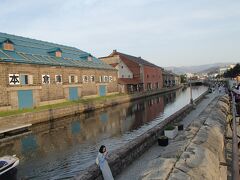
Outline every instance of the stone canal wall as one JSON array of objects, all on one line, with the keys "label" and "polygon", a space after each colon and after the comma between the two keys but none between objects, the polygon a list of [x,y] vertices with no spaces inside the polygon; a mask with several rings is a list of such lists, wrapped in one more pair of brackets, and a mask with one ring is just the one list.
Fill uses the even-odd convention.
[{"label": "stone canal wall", "polygon": [[225,139],[224,137],[227,123],[226,119],[229,112],[229,106],[228,97],[226,96],[219,99],[221,100],[216,99],[200,114],[198,118],[194,120],[188,128],[181,135],[177,136],[174,140],[170,145],[166,147],[159,157],[149,162],[145,170],[141,175],[139,179],[145,180],[150,179],[206,179],[227,180],[227,171],[225,155]]},{"label": "stone canal wall", "polygon": [[[136,159],[140,156],[147,150],[155,143],[156,143],[158,136],[162,134],[164,128],[167,124],[179,121],[187,115],[194,107],[194,106],[189,104],[184,107],[172,115],[167,118],[162,122],[142,135],[138,137],[132,141],[126,144],[122,147],[112,152],[109,156],[109,157],[108,161],[114,176],[120,173],[123,169],[129,165]],[[83,172],[77,175],[76,175],[75,179],[78,180],[102,180],[103,178],[100,171],[98,166],[95,164],[93,164]],[[204,98],[207,93],[208,92],[205,92],[193,102],[197,104]]]},{"label": "stone canal wall", "polygon": [[5,123],[7,127],[12,124],[18,125],[18,124],[22,125],[23,124],[35,124],[52,120],[52,119],[56,119],[76,114],[84,112],[91,110],[94,110],[111,106],[117,105],[119,104],[128,102],[145,97],[153,95],[158,94],[164,93],[176,90],[182,87],[183,86],[179,86],[175,87],[166,89],[162,89],[158,91],[148,92],[137,94],[122,96],[107,100],[104,101],[91,103],[83,105],[84,104],[79,104],[69,105],[64,107],[47,110],[43,110],[38,112],[32,112],[24,113],[16,115],[4,117],[0,117],[0,121],[2,125],[3,127]]}]

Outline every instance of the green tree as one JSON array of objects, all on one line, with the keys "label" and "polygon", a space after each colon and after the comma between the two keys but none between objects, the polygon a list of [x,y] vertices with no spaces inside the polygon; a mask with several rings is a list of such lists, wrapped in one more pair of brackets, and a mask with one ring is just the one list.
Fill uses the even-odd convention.
[{"label": "green tree", "polygon": [[221,77],[221,75],[220,74],[216,74],[218,75],[214,78],[216,79],[220,79]]},{"label": "green tree", "polygon": [[181,83],[186,83],[187,81],[187,75],[185,74],[181,75],[180,76]]},{"label": "green tree", "polygon": [[234,78],[239,75],[240,75],[240,64],[239,63],[237,64],[232,68],[228,70],[224,73],[224,77],[227,78]]}]

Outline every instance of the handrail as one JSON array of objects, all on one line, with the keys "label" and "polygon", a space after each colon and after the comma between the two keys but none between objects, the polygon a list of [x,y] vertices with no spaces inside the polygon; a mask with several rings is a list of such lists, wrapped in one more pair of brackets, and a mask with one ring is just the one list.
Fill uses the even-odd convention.
[{"label": "handrail", "polygon": [[238,141],[237,137],[236,120],[236,108],[235,97],[234,97],[232,92],[231,91],[232,101],[232,118],[233,116],[232,125],[233,129],[232,134],[232,180],[239,180],[239,167],[238,150]]},{"label": "handrail", "polygon": [[231,90],[236,94],[240,95],[240,90],[235,89]]}]

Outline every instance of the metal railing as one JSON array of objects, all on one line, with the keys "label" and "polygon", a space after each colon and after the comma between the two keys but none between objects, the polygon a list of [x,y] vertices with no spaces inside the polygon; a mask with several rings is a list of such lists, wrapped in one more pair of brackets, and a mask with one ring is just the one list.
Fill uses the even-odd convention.
[{"label": "metal railing", "polygon": [[233,127],[232,134],[232,180],[239,180],[239,166],[238,149],[238,140],[237,133],[236,116],[236,108],[235,97],[232,92],[231,94],[232,100],[232,118],[233,116],[232,123],[232,129]]}]

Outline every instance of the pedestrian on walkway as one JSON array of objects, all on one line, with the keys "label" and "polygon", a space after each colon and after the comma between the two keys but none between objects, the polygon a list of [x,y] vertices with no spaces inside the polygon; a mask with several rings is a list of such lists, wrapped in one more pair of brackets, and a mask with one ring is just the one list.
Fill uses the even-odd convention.
[{"label": "pedestrian on walkway", "polygon": [[222,87],[223,86],[219,86],[218,91],[219,89],[219,93],[221,93]]},{"label": "pedestrian on walkway", "polygon": [[102,172],[104,179],[105,180],[114,180],[113,175],[112,177],[112,173],[109,167],[107,160],[106,160],[108,152],[107,151],[105,146],[103,145],[102,145],[99,150],[99,152],[96,159],[96,163],[100,168]]}]

